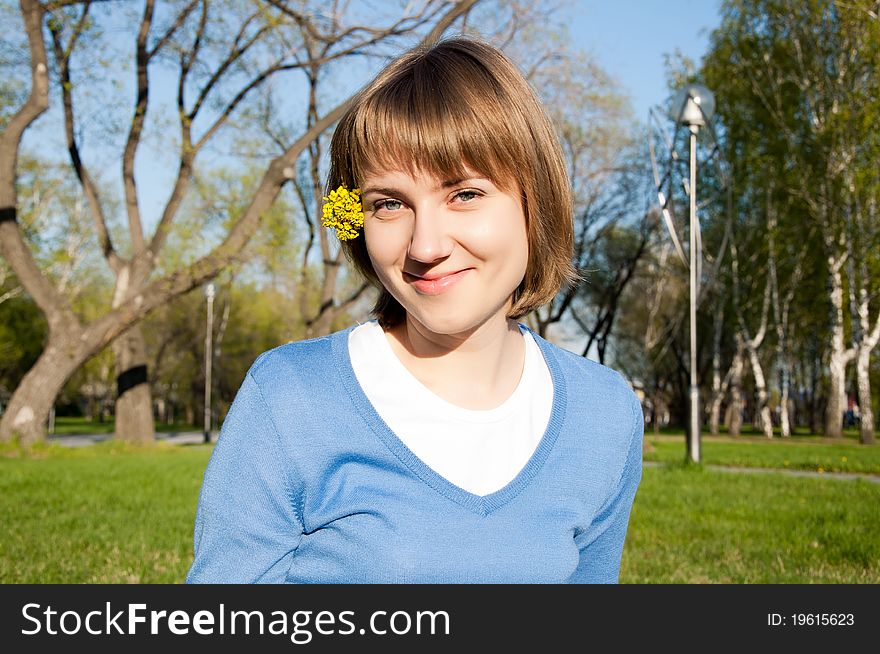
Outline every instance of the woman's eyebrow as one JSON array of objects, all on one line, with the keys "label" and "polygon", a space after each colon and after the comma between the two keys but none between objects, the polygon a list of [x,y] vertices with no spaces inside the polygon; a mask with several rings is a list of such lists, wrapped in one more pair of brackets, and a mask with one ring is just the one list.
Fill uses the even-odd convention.
[{"label": "woman's eyebrow", "polygon": [[[403,190],[392,187],[369,186],[362,189],[362,197],[371,193],[375,193],[385,195],[401,196],[407,194]],[[464,178],[447,180],[442,182],[437,188],[437,190],[443,190],[460,184],[467,181],[490,181],[486,177],[476,176]]]},{"label": "woman's eyebrow", "polygon": [[438,190],[446,189],[466,182],[475,181],[491,181],[486,177],[478,175],[474,175],[474,176],[457,179],[453,179],[442,182]]},{"label": "woman's eyebrow", "polygon": [[438,188],[437,186],[437,190],[441,190],[452,187],[472,178],[461,178],[459,179],[453,179],[447,180],[442,182]]},{"label": "woman's eyebrow", "polygon": [[365,196],[371,193],[376,193],[384,195],[399,195],[403,194],[403,191],[390,187],[367,187],[362,190],[362,195]]}]

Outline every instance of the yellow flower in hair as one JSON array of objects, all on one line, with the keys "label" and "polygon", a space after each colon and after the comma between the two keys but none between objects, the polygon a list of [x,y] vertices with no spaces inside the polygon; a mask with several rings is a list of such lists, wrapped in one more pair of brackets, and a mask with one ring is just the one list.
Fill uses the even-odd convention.
[{"label": "yellow flower in hair", "polygon": [[348,240],[358,237],[360,228],[364,225],[364,215],[360,195],[360,189],[356,188],[350,191],[343,184],[324,198],[322,225],[329,228],[335,228],[337,237],[341,240]]}]

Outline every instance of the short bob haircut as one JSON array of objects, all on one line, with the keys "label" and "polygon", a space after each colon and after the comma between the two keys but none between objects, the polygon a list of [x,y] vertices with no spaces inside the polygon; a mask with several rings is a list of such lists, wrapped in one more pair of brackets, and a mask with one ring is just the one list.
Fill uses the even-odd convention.
[{"label": "short bob haircut", "polygon": [[[367,174],[387,170],[428,173],[440,179],[466,178],[465,163],[506,191],[519,186],[526,223],[529,249],[527,266],[523,281],[514,293],[514,302],[507,317],[517,319],[553,299],[558,292],[581,279],[572,264],[573,246],[573,211],[570,184],[558,139],[548,116],[529,84],[511,61],[493,46],[469,37],[459,36],[416,48],[396,59],[356,96],[338,124],[331,141],[328,189],[359,187]],[[397,300],[382,286],[372,266],[363,237],[341,242],[348,260],[381,293],[371,312],[385,329],[401,322],[407,314]]]}]

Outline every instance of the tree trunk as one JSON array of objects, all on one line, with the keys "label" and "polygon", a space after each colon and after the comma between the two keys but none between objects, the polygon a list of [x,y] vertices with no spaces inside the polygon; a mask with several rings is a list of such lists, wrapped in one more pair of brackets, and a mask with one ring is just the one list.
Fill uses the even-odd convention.
[{"label": "tree trunk", "polygon": [[[778,330],[777,360],[779,371],[780,403],[780,434],[782,438],[791,437],[790,389],[791,385],[792,364],[790,355],[788,353],[787,340],[785,330]],[[787,321],[787,315],[785,319]]]},{"label": "tree trunk", "polygon": [[739,387],[734,387],[731,391],[731,397],[730,404],[728,408],[728,432],[730,436],[737,437],[741,435],[743,420],[743,409],[742,392]]},{"label": "tree trunk", "polygon": [[823,418],[827,402],[825,397],[817,395],[814,400],[811,417],[811,433],[816,434],[822,433],[823,427]]},{"label": "tree trunk", "polygon": [[743,407],[742,398],[742,383],[744,364],[744,358],[743,354],[744,346],[744,342],[741,334],[737,333],[735,338],[736,340],[736,350],[732,361],[730,373],[730,403],[727,411],[726,422],[729,435],[734,436],[739,436],[741,432]]},{"label": "tree trunk", "polygon": [[755,422],[759,423],[760,428],[763,432],[765,437],[769,438],[773,438],[773,430],[772,419],[768,403],[768,394],[766,390],[766,385],[762,367],[756,351],[752,348],[749,348],[749,358],[755,382],[758,400],[755,409]]},{"label": "tree trunk", "polygon": [[733,363],[722,381],[713,375],[713,390],[712,399],[710,405],[710,431],[711,435],[716,436],[720,433],[721,409],[722,404],[728,393],[729,384],[734,372],[734,365]]},{"label": "tree trunk", "polygon": [[859,354],[856,367],[860,417],[860,443],[865,444],[875,444],[874,421],[872,403],[870,379],[870,350],[863,347]]},{"label": "tree trunk", "polygon": [[115,340],[112,345],[117,367],[117,396],[115,406],[115,439],[135,443],[146,443],[155,441],[154,422],[152,412],[152,399],[148,381],[144,338],[139,322]]},{"label": "tree trunk", "polygon": [[76,332],[68,332],[62,337],[51,339],[37,361],[25,375],[11,397],[5,411],[0,419],[0,441],[16,440],[26,447],[44,440],[50,411],[58,395],[66,382],[88,357],[86,350],[82,348]]},{"label": "tree trunk", "polygon": [[810,399],[808,408],[809,414],[809,426],[811,434],[817,434],[822,433],[825,401],[820,377],[820,370],[822,366],[822,362],[818,350],[814,350],[810,356]]},{"label": "tree trunk", "polygon": [[768,188],[767,200],[768,234],[769,254],[768,261],[772,291],[773,312],[777,335],[777,344],[776,353],[779,372],[780,402],[780,437],[789,437],[791,433],[789,410],[789,389],[792,364],[788,346],[789,314],[795,291],[803,274],[803,262],[807,252],[806,247],[801,249],[788,281],[788,288],[783,299],[780,293],[776,262],[777,258],[775,240],[777,224],[775,206],[771,201],[772,194]]},{"label": "tree trunk", "polygon": [[653,432],[655,436],[659,436],[660,434],[661,400],[662,395],[658,392],[654,394],[652,401],[652,418]]},{"label": "tree trunk", "polygon": [[845,392],[845,369],[848,358],[844,357],[842,352],[833,350],[829,364],[829,392],[825,412],[825,422],[824,433],[826,437],[842,438],[842,418],[846,403]]},{"label": "tree trunk", "polygon": [[[111,348],[114,354],[116,367],[117,394],[115,406],[115,439],[135,443],[147,443],[155,441],[154,423],[152,409],[152,396],[148,376],[146,349],[141,324],[139,322],[119,335],[112,343]],[[113,308],[117,308],[124,301],[137,295],[141,290],[141,280],[146,276],[146,272],[134,266],[126,266],[118,273],[113,299]]]},{"label": "tree trunk", "polygon": [[720,431],[720,411],[723,395],[717,392],[713,397],[711,404],[709,424],[710,428],[710,434],[714,436],[718,435]]},{"label": "tree trunk", "polygon": [[781,361],[781,381],[780,386],[781,390],[780,397],[780,431],[781,437],[791,437],[791,424],[789,410],[790,381],[788,365],[787,361]]},{"label": "tree trunk", "polygon": [[840,270],[846,256],[836,258],[829,257],[829,279],[831,287],[830,297],[832,304],[832,318],[831,343],[829,365],[829,392],[825,414],[825,436],[835,438],[842,438],[842,420],[845,404],[845,382],[846,366],[853,357],[854,352],[845,348],[844,343],[843,296],[843,284]]},{"label": "tree trunk", "polygon": [[843,409],[846,405],[846,363],[842,361],[838,353],[832,352],[831,356],[828,395],[828,401],[825,407],[825,435],[831,438],[843,438]]},{"label": "tree trunk", "polygon": [[709,422],[711,435],[717,436],[719,432],[720,406],[723,399],[721,371],[721,340],[723,324],[723,303],[715,313],[713,340],[712,375],[712,399],[710,405],[710,417]]}]

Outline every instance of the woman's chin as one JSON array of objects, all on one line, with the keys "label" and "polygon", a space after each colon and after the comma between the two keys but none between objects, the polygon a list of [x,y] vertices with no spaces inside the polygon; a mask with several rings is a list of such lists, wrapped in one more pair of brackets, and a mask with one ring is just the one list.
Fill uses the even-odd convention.
[{"label": "woman's chin", "polygon": [[472,312],[460,307],[451,310],[438,307],[430,311],[408,311],[409,321],[416,323],[414,327],[420,331],[424,330],[433,334],[452,335],[469,335],[491,320],[496,314],[483,315],[479,312]]}]

